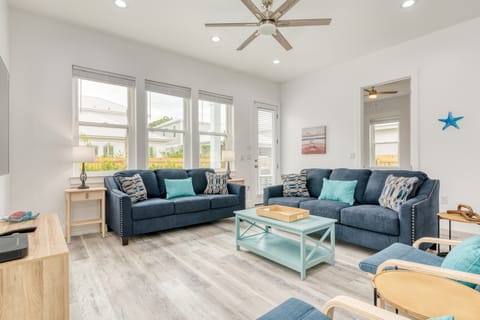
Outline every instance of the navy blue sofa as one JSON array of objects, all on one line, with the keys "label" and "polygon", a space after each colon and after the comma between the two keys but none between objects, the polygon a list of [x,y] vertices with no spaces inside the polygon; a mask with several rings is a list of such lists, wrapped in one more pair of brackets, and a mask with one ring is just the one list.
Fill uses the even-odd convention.
[{"label": "navy blue sofa", "polygon": [[[283,184],[264,188],[264,205],[276,204],[302,208],[310,210],[310,214],[329,218],[336,219],[336,238],[340,240],[376,250],[381,250],[396,242],[412,245],[416,239],[427,236],[438,237],[438,221],[436,215],[439,211],[439,181],[428,177],[425,173],[419,171],[351,169],[341,168],[337,169],[305,169],[307,173],[307,187],[310,194],[310,198],[294,197],[283,197]],[[380,206],[378,201],[384,186],[386,178],[391,174],[404,177],[418,177],[419,181],[407,202],[403,204],[398,212]],[[323,184],[323,178],[334,180],[358,180],[355,192],[355,203],[351,206],[343,202],[324,200],[318,200]]]},{"label": "navy blue sofa", "polygon": [[[245,186],[237,184],[228,184],[228,195],[207,195],[203,194],[207,184],[205,172],[214,172],[213,169],[160,169],[156,170],[128,170],[116,172],[113,177],[106,177],[104,181],[106,189],[106,223],[109,229],[117,233],[122,239],[122,245],[128,245],[128,237],[142,234],[209,222],[233,216],[233,211],[245,209]],[[147,200],[142,201],[132,204],[131,199],[122,191],[116,177],[121,176],[130,177],[137,173],[142,177],[147,193]],[[191,177],[196,196],[192,196],[166,199],[166,191],[164,179],[183,179]]]}]

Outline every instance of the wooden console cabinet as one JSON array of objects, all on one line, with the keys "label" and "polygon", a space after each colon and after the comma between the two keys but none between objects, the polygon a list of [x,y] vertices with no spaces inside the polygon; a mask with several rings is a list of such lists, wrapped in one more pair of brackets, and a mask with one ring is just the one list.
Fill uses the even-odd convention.
[{"label": "wooden console cabinet", "polygon": [[0,320],[65,320],[69,319],[69,253],[57,214],[41,214],[37,219],[18,223],[0,222],[0,232],[34,225],[38,228],[28,236],[29,244],[28,256],[21,259],[0,263]]}]

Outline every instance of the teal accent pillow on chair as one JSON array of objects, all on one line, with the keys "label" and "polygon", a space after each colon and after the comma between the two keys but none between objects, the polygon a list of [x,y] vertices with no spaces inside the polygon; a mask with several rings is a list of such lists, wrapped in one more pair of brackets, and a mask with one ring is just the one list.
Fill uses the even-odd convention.
[{"label": "teal accent pillow on chair", "polygon": [[320,196],[319,195],[319,200],[328,200],[344,202],[349,204],[353,206],[354,200],[355,189],[357,184],[357,180],[348,181],[334,180],[330,180],[323,177],[323,185]]},{"label": "teal accent pillow on chair", "polygon": [[[443,268],[451,269],[475,274],[480,274],[480,235],[476,235],[465,240],[451,250],[445,258],[441,265],[442,269]],[[476,284],[469,283],[465,282],[460,282],[472,288],[476,288]]]},{"label": "teal accent pillow on chair", "polygon": [[190,196],[194,196],[196,195],[194,191],[192,181],[192,177],[185,179],[164,179],[167,195],[166,194],[166,199],[170,199],[178,197]]}]

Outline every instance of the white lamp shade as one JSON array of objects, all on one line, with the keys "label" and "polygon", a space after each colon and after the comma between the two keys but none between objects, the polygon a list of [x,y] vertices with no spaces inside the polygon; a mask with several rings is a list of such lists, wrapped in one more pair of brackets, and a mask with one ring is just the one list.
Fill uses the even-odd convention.
[{"label": "white lamp shade", "polygon": [[72,156],[73,154],[73,162],[95,162],[95,149],[94,147],[86,146],[74,146]]},{"label": "white lamp shade", "polygon": [[222,160],[225,161],[234,161],[235,159],[235,155],[233,151],[224,150],[226,151],[222,151]]}]

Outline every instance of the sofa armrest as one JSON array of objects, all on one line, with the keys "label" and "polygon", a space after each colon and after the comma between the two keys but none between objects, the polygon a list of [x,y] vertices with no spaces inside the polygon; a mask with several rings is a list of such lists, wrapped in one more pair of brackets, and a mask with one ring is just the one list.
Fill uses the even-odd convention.
[{"label": "sofa armrest", "polygon": [[132,203],[130,197],[125,193],[117,189],[112,187],[111,182],[106,179],[105,180],[105,185],[107,189],[106,196],[106,220],[107,226],[117,232],[122,238],[130,236],[133,234],[133,223],[132,219],[131,212]]},{"label": "sofa armrest", "polygon": [[264,188],[263,199],[263,205],[268,205],[268,201],[270,198],[277,197],[283,197],[283,185],[275,185],[273,186],[266,187]]},{"label": "sofa armrest", "polygon": [[[437,214],[439,211],[439,180],[427,180],[417,196],[409,200],[400,207],[399,217],[400,223],[400,231],[399,242],[411,245],[418,239],[424,237],[438,237],[438,223]],[[420,246],[421,249],[426,249],[431,245],[426,243]]]},{"label": "sofa armrest", "polygon": [[228,193],[238,195],[240,199],[240,203],[241,209],[245,209],[246,207],[246,193],[245,189],[246,189],[244,185],[231,183],[227,183]]}]

